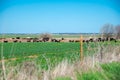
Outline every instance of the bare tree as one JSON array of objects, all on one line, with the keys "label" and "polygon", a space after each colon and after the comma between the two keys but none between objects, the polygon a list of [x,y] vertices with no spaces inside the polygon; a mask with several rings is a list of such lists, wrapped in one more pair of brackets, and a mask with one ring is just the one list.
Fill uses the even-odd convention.
[{"label": "bare tree", "polygon": [[42,33],[40,37],[41,37],[44,42],[49,41],[49,39],[53,38],[51,37],[53,36],[49,33]]},{"label": "bare tree", "polygon": [[107,40],[111,38],[113,36],[114,32],[114,28],[112,24],[106,24],[101,28],[100,33],[101,33],[103,38]]},{"label": "bare tree", "polygon": [[116,37],[116,39],[120,39],[120,25],[119,25],[115,27]]}]

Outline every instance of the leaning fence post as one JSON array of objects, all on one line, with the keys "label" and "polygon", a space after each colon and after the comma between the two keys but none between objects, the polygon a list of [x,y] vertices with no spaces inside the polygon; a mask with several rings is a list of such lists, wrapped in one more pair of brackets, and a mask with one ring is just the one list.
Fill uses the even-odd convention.
[{"label": "leaning fence post", "polygon": [[83,38],[81,34],[80,41],[80,59],[82,62],[83,58]]}]

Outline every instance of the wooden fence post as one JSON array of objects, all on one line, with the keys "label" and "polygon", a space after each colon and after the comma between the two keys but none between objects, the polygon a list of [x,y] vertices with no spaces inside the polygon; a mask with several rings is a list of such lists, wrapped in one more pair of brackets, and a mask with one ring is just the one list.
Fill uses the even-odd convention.
[{"label": "wooden fence post", "polygon": [[82,62],[83,58],[83,38],[81,34],[80,41],[80,59]]}]

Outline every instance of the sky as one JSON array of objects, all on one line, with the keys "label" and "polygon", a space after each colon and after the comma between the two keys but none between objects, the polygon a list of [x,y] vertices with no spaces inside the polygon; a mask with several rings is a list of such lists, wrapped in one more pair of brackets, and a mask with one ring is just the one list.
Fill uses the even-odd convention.
[{"label": "sky", "polygon": [[99,29],[106,24],[112,24],[115,26],[120,24],[120,0],[0,0],[0,33],[42,33],[46,32],[53,33],[97,33],[101,30]]}]

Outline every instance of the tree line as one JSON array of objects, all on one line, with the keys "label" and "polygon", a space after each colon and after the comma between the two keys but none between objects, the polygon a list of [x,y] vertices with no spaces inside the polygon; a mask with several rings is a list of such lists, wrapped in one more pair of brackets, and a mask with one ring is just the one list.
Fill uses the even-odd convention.
[{"label": "tree line", "polygon": [[110,39],[112,37],[116,39],[120,39],[120,25],[114,26],[111,24],[106,24],[100,29],[100,33],[102,36],[102,38]]}]

